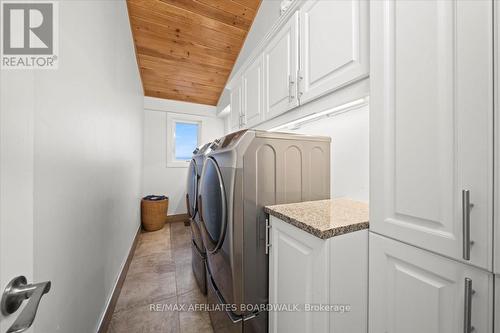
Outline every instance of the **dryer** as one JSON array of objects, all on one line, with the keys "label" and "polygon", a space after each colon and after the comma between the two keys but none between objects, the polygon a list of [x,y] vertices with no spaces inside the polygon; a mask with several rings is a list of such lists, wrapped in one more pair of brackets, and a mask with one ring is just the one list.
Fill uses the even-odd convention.
[{"label": "dryer", "polygon": [[198,207],[197,202],[199,183],[206,154],[210,151],[210,147],[211,143],[207,143],[198,148],[193,152],[193,156],[189,164],[188,171],[186,198],[187,213],[188,213],[190,219],[192,258],[192,267],[194,276],[199,287],[203,294],[206,294],[206,252],[203,243],[199,223]]},{"label": "dryer", "polygon": [[207,255],[207,282],[208,302],[214,307],[223,311],[210,311],[210,316],[215,332],[267,332],[268,326],[267,311],[247,311],[241,306],[250,304],[264,306],[268,304],[268,258],[266,254],[266,215],[263,210],[263,206],[268,205],[325,199],[330,198],[330,138],[250,130],[241,130],[214,141],[211,152],[207,154],[203,169],[198,197],[200,224]]}]

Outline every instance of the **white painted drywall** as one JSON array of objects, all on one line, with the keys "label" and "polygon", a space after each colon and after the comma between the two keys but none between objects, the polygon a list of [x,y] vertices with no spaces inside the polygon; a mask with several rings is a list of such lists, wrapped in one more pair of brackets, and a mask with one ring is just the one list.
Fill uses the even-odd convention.
[{"label": "white painted drywall", "polygon": [[[186,213],[185,201],[187,169],[187,163],[185,168],[171,167],[167,167],[167,116],[181,115],[186,118],[191,112],[194,120],[202,122],[202,135],[201,139],[202,143],[211,141],[223,135],[224,133],[224,120],[215,117],[215,106],[213,112],[207,111],[204,117],[199,116],[200,113],[196,105],[190,105],[184,108],[185,104],[181,102],[168,101],[176,106],[169,105],[169,108],[176,110],[178,112],[172,112],[167,109],[161,110],[145,110],[144,130],[143,191],[143,195],[154,194],[161,194],[169,196],[169,207],[168,211],[169,215]],[[200,108],[205,106],[199,105]]]},{"label": "white painted drywall", "polygon": [[[35,332],[95,332],[140,222],[141,175],[142,171],[143,96],[125,2],[121,0],[102,0],[98,1],[59,1],[59,69],[34,72],[34,172],[34,282],[52,280],[51,292],[43,297],[35,323]],[[28,97],[19,89],[17,98],[22,99]]]},{"label": "white painted drywall", "polygon": [[314,135],[323,135],[331,137],[331,198],[346,197],[366,202],[369,202],[369,108],[366,106],[359,109],[340,114],[329,118],[323,118],[303,125],[298,129],[290,132]]},{"label": "white painted drywall", "polygon": [[220,114],[230,103],[230,90],[228,89],[224,89],[222,92],[220,97],[219,98],[217,106],[217,114]]}]

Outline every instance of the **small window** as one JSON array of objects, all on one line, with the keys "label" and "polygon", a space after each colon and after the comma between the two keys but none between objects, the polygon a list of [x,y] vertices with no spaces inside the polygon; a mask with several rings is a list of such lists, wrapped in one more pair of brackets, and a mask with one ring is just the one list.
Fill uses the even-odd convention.
[{"label": "small window", "polygon": [[188,167],[194,150],[201,144],[201,133],[202,121],[201,117],[189,115],[169,115],[167,118],[167,167]]},{"label": "small window", "polygon": [[187,161],[191,160],[192,153],[198,145],[199,141],[199,124],[197,123],[175,122],[175,144],[174,149],[175,159],[179,161]]}]

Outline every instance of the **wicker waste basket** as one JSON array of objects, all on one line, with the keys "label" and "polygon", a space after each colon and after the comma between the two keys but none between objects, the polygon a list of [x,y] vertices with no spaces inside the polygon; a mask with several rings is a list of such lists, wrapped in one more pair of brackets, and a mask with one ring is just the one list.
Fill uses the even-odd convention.
[{"label": "wicker waste basket", "polygon": [[145,197],[141,200],[141,216],[142,224],[143,228],[147,231],[154,231],[162,229],[165,224],[167,218],[168,204],[168,197],[164,196],[154,195],[150,195]]}]

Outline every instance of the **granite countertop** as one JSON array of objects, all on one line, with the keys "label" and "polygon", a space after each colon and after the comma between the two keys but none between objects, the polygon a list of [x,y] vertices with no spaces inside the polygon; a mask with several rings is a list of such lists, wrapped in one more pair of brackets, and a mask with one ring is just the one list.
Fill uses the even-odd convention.
[{"label": "granite countertop", "polygon": [[313,235],[322,239],[327,239],[335,236],[369,228],[369,213],[368,204],[344,198],[332,199],[268,206],[264,207],[265,212]]}]

